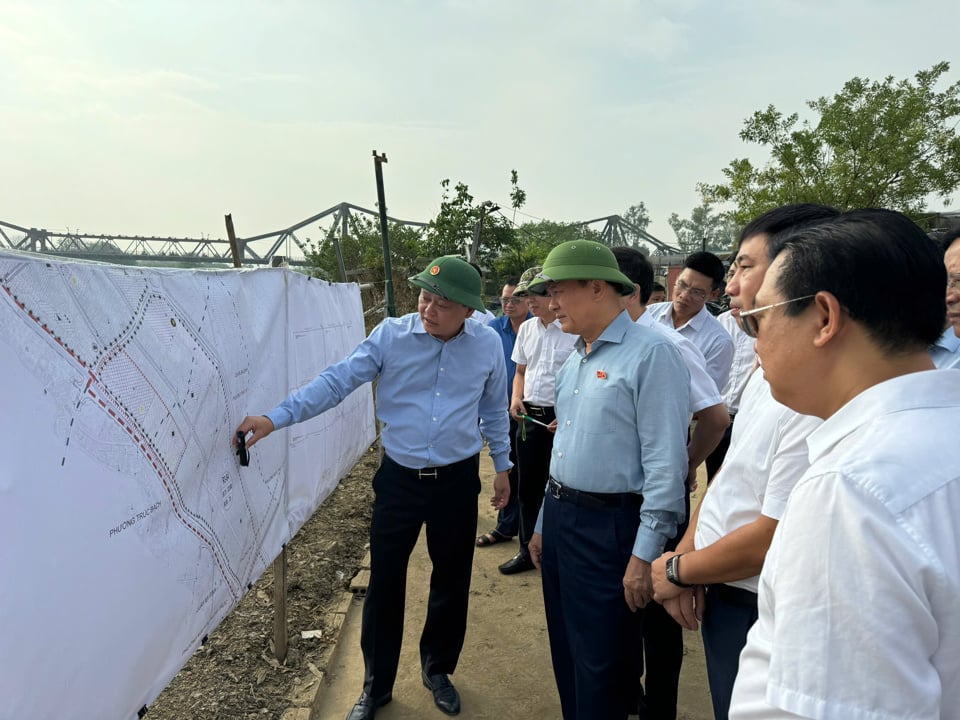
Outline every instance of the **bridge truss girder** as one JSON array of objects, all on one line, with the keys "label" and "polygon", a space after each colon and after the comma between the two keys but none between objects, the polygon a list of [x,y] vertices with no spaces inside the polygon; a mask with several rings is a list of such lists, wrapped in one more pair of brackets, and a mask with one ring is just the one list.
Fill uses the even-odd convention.
[{"label": "bridge truss girder", "polygon": [[[159,262],[175,260],[201,265],[233,265],[229,240],[220,238],[186,238],[86,233],[70,230],[63,232],[24,227],[0,220],[0,247],[80,259],[112,262],[133,258]],[[348,203],[341,203],[289,227],[253,236],[236,238],[242,265],[270,265],[274,256],[283,255],[290,266],[305,266],[310,264],[306,257],[311,250],[297,235],[298,231],[317,224],[325,218],[332,218],[332,228],[318,227],[331,239],[339,227],[343,235],[347,234],[351,211],[378,217],[379,212]],[[424,227],[426,223],[396,219],[388,216],[389,221],[406,225]]]}]

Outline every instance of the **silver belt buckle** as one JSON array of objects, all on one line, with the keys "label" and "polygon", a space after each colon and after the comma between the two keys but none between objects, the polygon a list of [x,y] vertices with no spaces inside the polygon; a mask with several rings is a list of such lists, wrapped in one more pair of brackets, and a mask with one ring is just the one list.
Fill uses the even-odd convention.
[{"label": "silver belt buckle", "polygon": [[432,478],[436,479],[438,475],[436,467],[429,467],[418,470],[418,477],[422,479],[423,478]]},{"label": "silver belt buckle", "polygon": [[562,486],[555,480],[551,478],[548,484],[548,489],[550,493],[554,498],[559,500],[561,497],[561,492]]}]

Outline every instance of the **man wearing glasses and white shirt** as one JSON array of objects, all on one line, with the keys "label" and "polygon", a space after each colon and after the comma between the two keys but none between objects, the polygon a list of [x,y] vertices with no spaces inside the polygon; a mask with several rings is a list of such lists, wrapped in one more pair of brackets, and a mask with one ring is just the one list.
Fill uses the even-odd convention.
[{"label": "man wearing glasses and white shirt", "polygon": [[714,254],[707,252],[696,252],[688,257],[674,286],[673,301],[649,305],[648,311],[653,319],[676,330],[693,342],[701,351],[706,359],[708,372],[720,391],[726,386],[734,354],[734,344],[729,334],[710,313],[706,306],[706,302],[717,298],[723,286],[725,273],[722,261]]},{"label": "man wearing glasses and white shirt", "polygon": [[[756,339],[756,350],[775,399],[797,411],[825,420],[808,438],[810,466],[793,488],[760,576],[758,617],[742,654],[730,709],[730,720],[813,719],[956,718],[960,700],[960,534],[956,518],[960,499],[960,465],[948,459],[960,421],[960,374],[935,369],[926,350],[944,328],[943,286],[947,280],[940,253],[925,233],[904,215],[886,210],[859,210],[785,236],[756,297],[757,308],[740,316]],[[892,286],[912,289],[907,298],[889,291]]]}]

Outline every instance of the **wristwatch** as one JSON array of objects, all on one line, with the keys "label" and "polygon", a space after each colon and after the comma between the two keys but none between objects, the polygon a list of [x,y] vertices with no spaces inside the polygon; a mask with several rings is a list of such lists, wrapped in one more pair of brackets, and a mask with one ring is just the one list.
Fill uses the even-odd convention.
[{"label": "wristwatch", "polygon": [[694,585],[682,582],[679,578],[679,562],[681,555],[677,554],[670,557],[666,562],[665,570],[667,580],[674,585],[684,588],[689,588]]}]

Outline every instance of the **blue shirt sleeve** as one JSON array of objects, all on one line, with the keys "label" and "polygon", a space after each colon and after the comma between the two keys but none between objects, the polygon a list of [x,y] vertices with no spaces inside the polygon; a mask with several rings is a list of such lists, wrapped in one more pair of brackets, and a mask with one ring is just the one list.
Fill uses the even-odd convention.
[{"label": "blue shirt sleeve", "polygon": [[644,482],[643,489],[644,500],[640,512],[641,520],[632,554],[650,563],[662,554],[665,543],[676,534],[677,527],[685,518],[685,478],[687,466],[686,437],[689,416],[688,407],[689,375],[676,348],[670,342],[651,348],[646,361],[640,365],[640,386],[644,391],[636,395],[636,433],[639,441]]}]

